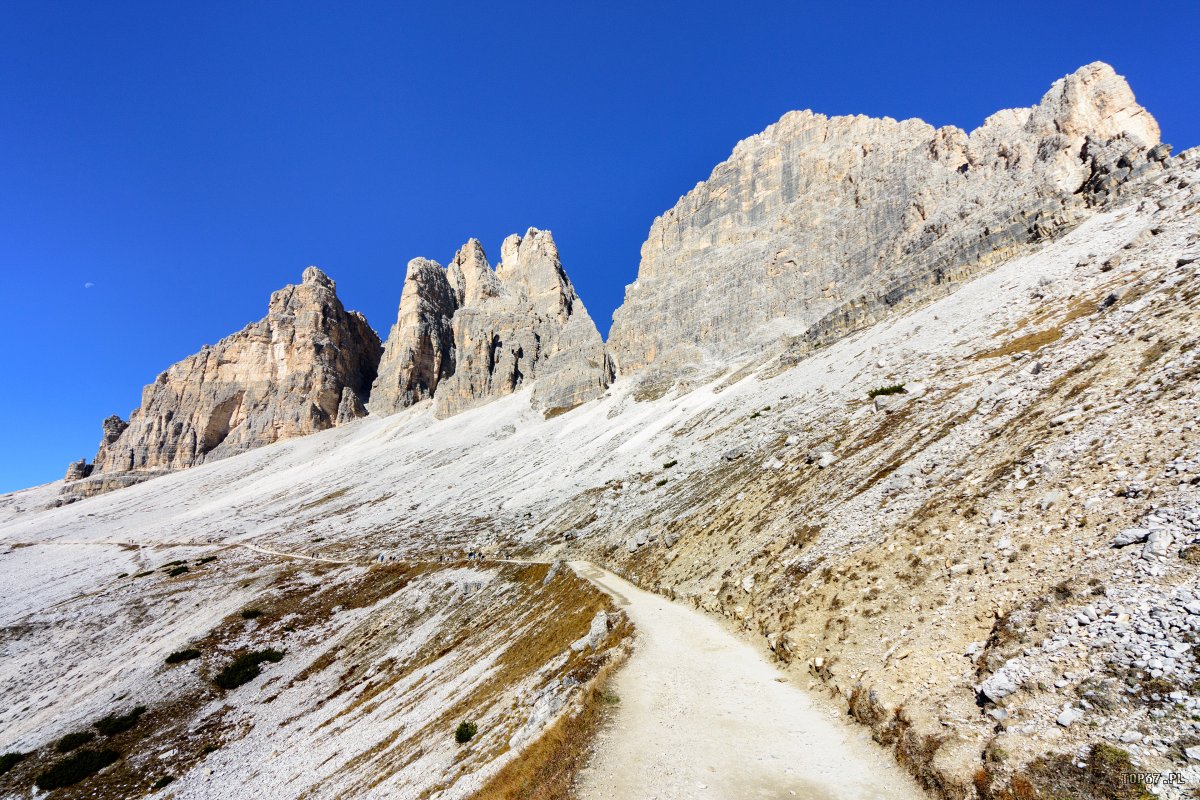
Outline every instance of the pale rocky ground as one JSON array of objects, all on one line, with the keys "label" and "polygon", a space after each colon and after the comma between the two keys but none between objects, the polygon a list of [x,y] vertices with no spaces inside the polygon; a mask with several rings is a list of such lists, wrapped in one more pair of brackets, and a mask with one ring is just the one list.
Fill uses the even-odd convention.
[{"label": "pale rocky ground", "polygon": [[[28,796],[32,778],[53,761],[50,744],[69,732],[90,730],[93,721],[141,705],[148,709],[132,732],[90,743],[94,747],[116,747],[124,757],[97,777],[53,797],[143,797],[162,776],[174,776],[168,795],[178,798],[325,797],[463,798],[476,796],[482,785],[558,717],[579,706],[582,688],[621,643],[604,622],[620,616],[600,594],[561,569],[548,578],[546,566],[357,563],[281,555],[269,548],[174,543],[169,539],[137,548],[97,540],[18,546],[1,557],[6,581],[0,678],[0,750],[34,753],[0,781],[2,797]],[[229,692],[216,689],[212,679],[236,654],[270,648],[284,651],[279,663],[266,663],[263,676]],[[10,582],[27,558],[54,570],[64,591],[22,607]],[[461,720],[476,721],[480,733],[468,745],[454,743],[454,729]],[[200,648],[201,657],[173,666],[163,663],[168,654],[189,647]],[[245,608],[263,612],[256,619],[242,619]],[[182,575],[169,574],[180,561],[190,569]]]},{"label": "pale rocky ground", "polygon": [[[1127,752],[1132,769],[1179,773],[1187,785],[1155,788],[1171,798],[1200,785],[1200,669],[1195,652],[1200,605],[1197,305],[1200,294],[1200,158],[1195,150],[1167,159],[1152,121],[1110,69],[1096,64],[1055,85],[1039,108],[998,113],[968,139],[918,123],[793,117],[742,147],[718,175],[737,175],[739,153],[783,167],[771,137],[790,131],[797,148],[825,126],[911,132],[925,175],[929,141],[945,143],[928,189],[943,206],[895,221],[888,188],[829,183],[831,228],[900,239],[902,267],[865,295],[836,291],[827,305],[730,343],[727,330],[752,330],[755,304],[713,303],[702,287],[678,309],[654,282],[741,241],[749,250],[782,237],[804,252],[854,253],[799,236],[753,209],[777,209],[779,188],[753,179],[710,183],[679,234],[689,256],[639,278],[610,344],[620,366],[646,368],[588,386],[592,399],[566,414],[537,401],[540,381],[479,393],[494,400],[446,419],[435,392],[391,416],[353,420],[353,402],[338,427],[60,507],[57,483],[0,498],[0,609],[6,652],[18,655],[0,696],[15,726],[1,724],[0,750],[47,742],[156,682],[162,653],[211,630],[232,647],[260,640],[228,638],[244,581],[305,555],[334,590],[383,554],[380,576],[432,560],[434,575],[461,568],[489,574],[474,596],[503,616],[498,629],[470,641],[442,675],[460,698],[470,689],[450,676],[508,644],[508,630],[536,630],[562,615],[540,613],[534,585],[525,605],[503,602],[518,565],[447,565],[439,559],[468,552],[538,561],[583,557],[723,622],[822,707],[854,716],[931,793],[945,797],[1006,797],[1005,787],[1029,781],[1051,795],[1101,796],[1119,776],[1102,770],[1110,746]],[[252,703],[227,710],[230,754],[268,762],[238,787],[294,793],[311,765],[288,754],[326,745],[311,726],[291,744],[249,722],[276,719]],[[218,572],[226,583],[177,600],[131,587],[156,547],[239,553],[228,572],[196,564],[196,581]],[[370,737],[397,730],[390,719],[366,716],[360,755],[316,775],[317,791],[359,791],[382,774],[370,761]],[[362,646],[402,648],[402,639],[477,628],[421,615],[443,606],[400,593],[397,604],[424,609]],[[496,760],[466,759],[462,773],[442,748],[428,761],[429,791],[468,791]],[[780,261],[776,282],[799,308],[828,278]],[[584,613],[512,681],[529,680],[592,627]],[[752,299],[761,276],[722,259],[731,284],[713,282],[714,293]],[[534,700],[503,719],[498,728],[555,716]],[[325,654],[289,647],[288,657],[267,667],[267,678]],[[196,761],[174,790],[202,797],[208,777]],[[318,636],[351,637],[328,607],[312,621]],[[719,213],[725,190],[759,230],[743,243],[738,213]],[[281,693],[273,702],[322,720],[306,695]],[[592,769],[626,745],[618,727],[606,732]],[[665,348],[641,335],[674,325],[688,331]],[[133,642],[107,654],[108,618],[129,607],[113,632]],[[80,673],[51,662],[55,652],[86,653]],[[675,242],[660,219],[646,248]],[[995,197],[1000,206],[959,217],[965,208]],[[686,726],[689,711],[680,704],[664,722]],[[503,708],[504,681],[483,699]],[[870,399],[869,391],[891,386],[904,390]],[[583,375],[573,354],[566,375]]]},{"label": "pale rocky ground", "polygon": [[741,641],[714,620],[666,598],[644,591],[583,561],[572,566],[613,596],[637,628],[634,653],[613,684],[620,706],[596,745],[597,756],[580,777],[581,800],[688,800],[692,798],[805,798],[809,800],[899,800],[924,796],[907,775],[872,743],[865,730],[854,730],[828,708],[816,705],[748,643]]}]

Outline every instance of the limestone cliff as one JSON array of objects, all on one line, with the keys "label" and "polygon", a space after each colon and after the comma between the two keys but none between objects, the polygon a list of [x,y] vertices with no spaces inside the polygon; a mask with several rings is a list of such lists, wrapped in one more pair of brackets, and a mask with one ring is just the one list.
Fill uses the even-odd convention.
[{"label": "limestone cliff", "polygon": [[530,228],[524,237],[513,234],[503,242],[500,265],[493,271],[479,242],[473,238],[457,253],[445,271],[436,262],[417,258],[409,266],[397,321],[389,336],[369,404],[373,413],[392,413],[432,396],[436,416],[445,417],[508,394],[533,381],[533,405],[550,415],[599,396],[612,378],[601,337],[565,273],[551,232]]},{"label": "limestone cliff", "polygon": [[408,265],[397,321],[392,327],[385,345],[377,376],[371,389],[369,409],[377,414],[390,414],[432,396],[439,382],[454,371],[453,333],[449,324],[459,302],[447,279],[446,271],[434,261],[419,258],[411,261]]},{"label": "limestone cliff", "polygon": [[272,294],[267,317],[171,366],[143,390],[141,404],[126,423],[114,416],[105,421],[103,437],[88,484],[75,486],[74,493],[89,494],[124,485],[166,471],[182,469],[284,439],[326,429],[365,413],[360,399],[368,394],[381,354],[380,340],[361,314],[346,311],[336,294],[335,283],[315,267],[307,268],[299,285],[290,285]]},{"label": "limestone cliff", "polygon": [[639,273],[615,315],[608,349],[620,372],[638,370],[675,346],[698,346],[721,356],[790,336],[808,345],[870,323],[904,300],[927,297],[949,282],[1010,256],[1024,245],[1052,237],[1076,224],[1127,179],[1157,166],[1170,150],[1159,143],[1158,125],[1136,102],[1125,80],[1098,62],[1054,83],[1036,107],[997,112],[971,134],[952,126],[937,129],[921,121],[825,116],[808,111],[789,113],[767,130],[738,144],[731,157],[655,222],[643,247]]}]

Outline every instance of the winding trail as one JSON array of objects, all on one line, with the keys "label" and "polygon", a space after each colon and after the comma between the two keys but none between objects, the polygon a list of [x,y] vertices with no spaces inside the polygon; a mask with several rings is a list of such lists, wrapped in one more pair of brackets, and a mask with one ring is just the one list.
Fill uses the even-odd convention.
[{"label": "winding trail", "polygon": [[613,722],[598,737],[592,762],[579,777],[582,800],[744,800],[798,798],[816,800],[902,800],[926,797],[881,748],[870,741],[865,729],[839,720],[819,708],[747,643],[741,641],[704,614],[644,591],[588,562],[572,562],[574,571],[611,595],[631,618],[637,630],[633,655],[617,674],[614,685],[620,700]]}]

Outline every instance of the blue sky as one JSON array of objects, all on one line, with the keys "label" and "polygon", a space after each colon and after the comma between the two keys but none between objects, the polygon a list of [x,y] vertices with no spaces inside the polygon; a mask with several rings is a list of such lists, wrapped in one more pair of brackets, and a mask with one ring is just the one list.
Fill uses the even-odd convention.
[{"label": "blue sky", "polygon": [[1200,143],[1194,32],[1200,25],[1200,4],[1191,2],[1132,12],[1127,3],[873,3],[289,3],[85,3],[9,0],[0,6],[0,270],[6,287],[0,360],[0,492],[56,479],[71,459],[94,455],[103,417],[135,408],[143,385],[171,363],[263,316],[269,294],[316,263],[338,281],[340,296],[384,334],[394,320],[406,262],[419,255],[445,262],[468,236],[480,237],[494,262],[502,237],[532,226],[554,230],[565,265],[603,333],[637,268],[640,245],[652,221],[728,155],[733,145],[793,109],[910,117],[972,129],[995,109],[1034,104],[1053,80],[1093,60],[1108,60],[1126,77],[1177,149]]}]

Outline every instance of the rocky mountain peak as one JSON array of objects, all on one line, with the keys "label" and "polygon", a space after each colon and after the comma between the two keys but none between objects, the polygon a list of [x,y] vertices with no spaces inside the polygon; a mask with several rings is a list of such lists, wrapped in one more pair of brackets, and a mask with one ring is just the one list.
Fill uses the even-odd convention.
[{"label": "rocky mountain peak", "polygon": [[460,263],[456,272],[457,287],[452,287],[446,271],[436,262],[422,257],[409,261],[397,318],[387,338],[376,379],[372,385],[368,407],[373,414],[390,414],[433,396],[438,384],[454,372],[454,341],[450,322],[460,304],[460,291],[468,295],[477,291],[477,277],[471,269],[470,258],[463,258],[472,277],[468,281]]},{"label": "rocky mountain peak", "polygon": [[641,369],[675,347],[724,359],[781,343],[799,352],[877,320],[894,309],[944,293],[949,285],[1033,245],[1068,231],[1109,200],[1122,184],[1160,166],[1170,149],[1158,144],[1158,124],[1136,101],[1126,82],[1107,65],[1096,63],[1054,83],[1037,106],[997,112],[970,134],[953,126],[936,129],[922,121],[824,116],[810,111],[786,113],[776,124],[736,145],[730,158],[651,225],[636,281],[627,288],[625,301],[615,314],[608,350],[623,372]]},{"label": "rocky mountain peak", "polygon": [[504,285],[543,312],[551,314],[563,321],[570,315],[572,306],[577,299],[573,287],[562,266],[557,247],[551,232],[530,228],[523,237],[513,234],[506,238],[501,247],[501,263],[497,266],[496,273]]},{"label": "rocky mountain peak", "polygon": [[388,415],[432,396],[436,415],[445,417],[517,390],[535,380],[534,403],[543,411],[567,409],[598,395],[612,378],[599,334],[565,273],[551,232],[530,228],[524,236],[513,234],[504,240],[500,265],[493,272],[480,241],[472,238],[458,251],[445,271],[435,262],[422,259],[415,270],[410,264],[396,325],[391,330],[369,404],[372,413]]},{"label": "rocky mountain peak", "polygon": [[[336,295],[334,282],[314,266],[304,270],[301,283],[273,292],[266,317],[169,368],[143,390],[141,406],[131,413],[128,424],[114,415],[104,421],[104,434],[89,481],[73,484],[73,493],[90,494],[133,483],[148,477],[242,452],[265,444],[321,430],[358,415],[356,399],[368,393],[379,362],[382,344],[361,314],[346,311]],[[348,388],[354,397],[343,397]]]},{"label": "rocky mountain peak", "polygon": [[455,254],[447,269],[449,281],[455,292],[458,304],[462,305],[479,302],[487,298],[498,296],[502,290],[498,278],[489,265],[482,245],[478,239],[472,238]]},{"label": "rocky mountain peak", "polygon": [[326,288],[332,291],[336,289],[336,285],[334,281],[327,276],[322,270],[315,266],[308,266],[302,274],[302,284],[307,285],[318,285]]}]

